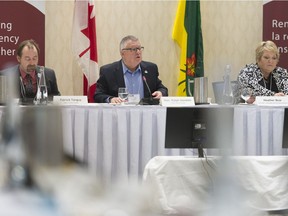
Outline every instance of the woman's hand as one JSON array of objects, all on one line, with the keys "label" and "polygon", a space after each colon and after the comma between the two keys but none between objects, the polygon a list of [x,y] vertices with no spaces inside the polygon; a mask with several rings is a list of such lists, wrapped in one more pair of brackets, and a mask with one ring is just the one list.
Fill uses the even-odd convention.
[{"label": "woman's hand", "polygon": [[280,93],[275,93],[274,96],[282,96],[286,95],[282,92],[278,92]]},{"label": "woman's hand", "polygon": [[250,104],[254,103],[255,99],[255,98],[256,97],[252,96],[246,101],[249,105]]}]

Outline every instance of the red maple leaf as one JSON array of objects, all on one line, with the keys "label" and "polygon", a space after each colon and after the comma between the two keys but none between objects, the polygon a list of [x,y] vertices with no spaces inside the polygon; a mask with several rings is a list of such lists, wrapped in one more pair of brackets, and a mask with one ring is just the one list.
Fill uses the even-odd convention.
[{"label": "red maple leaf", "polygon": [[82,52],[79,56],[81,57],[87,52],[90,50],[90,59],[96,62],[97,62],[98,57],[97,54],[96,29],[96,24],[95,17],[94,15],[91,19],[91,15],[93,10],[94,5],[91,5],[89,2],[88,7],[88,24],[87,28],[81,30],[81,31],[90,41],[90,46]]}]

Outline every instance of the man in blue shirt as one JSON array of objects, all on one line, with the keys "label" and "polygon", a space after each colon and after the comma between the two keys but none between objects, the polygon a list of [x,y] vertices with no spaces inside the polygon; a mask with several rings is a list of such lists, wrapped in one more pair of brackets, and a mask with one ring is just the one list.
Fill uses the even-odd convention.
[{"label": "man in blue shirt", "polygon": [[121,60],[107,65],[105,65],[100,68],[100,76],[97,82],[97,85],[94,97],[95,102],[100,103],[121,103],[124,101],[118,97],[118,89],[121,87],[127,87],[129,94],[139,94],[140,99],[145,98],[152,98],[159,99],[163,96],[168,96],[168,89],[163,85],[161,80],[158,78],[159,74],[157,65],[151,62],[142,61],[142,52],[145,48],[141,46],[139,39],[134,36],[130,35],[123,38],[120,43],[120,54],[122,58]]}]

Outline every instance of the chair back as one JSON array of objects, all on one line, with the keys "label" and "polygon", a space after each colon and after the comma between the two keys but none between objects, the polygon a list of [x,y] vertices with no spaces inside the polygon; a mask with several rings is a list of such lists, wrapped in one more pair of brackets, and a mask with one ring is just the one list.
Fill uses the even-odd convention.
[{"label": "chair back", "polygon": [[[213,82],[212,85],[215,99],[215,103],[220,104],[222,103],[222,98],[224,85],[224,81],[216,81],[218,82]],[[236,95],[236,94],[238,87],[238,82],[236,81],[231,81],[231,85],[234,98]]]}]

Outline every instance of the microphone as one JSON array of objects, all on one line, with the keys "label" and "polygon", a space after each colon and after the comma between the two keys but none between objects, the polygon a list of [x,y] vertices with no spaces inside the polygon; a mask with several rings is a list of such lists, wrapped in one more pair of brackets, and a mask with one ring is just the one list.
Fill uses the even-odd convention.
[{"label": "microphone", "polygon": [[23,99],[26,99],[26,91],[24,85],[23,80],[20,74],[20,92],[21,94]]},{"label": "microphone", "polygon": [[[148,90],[149,94],[149,98],[142,98],[140,102],[141,105],[159,105],[159,99],[157,99],[153,98],[151,91],[151,90],[148,84],[145,76],[142,76],[143,81],[145,84]],[[147,70],[145,70],[144,73],[147,74],[148,74]]]},{"label": "microphone", "polygon": [[[145,84],[147,88],[149,93],[149,97],[152,102],[153,99],[152,94],[147,82],[146,77],[144,76],[142,77]],[[147,73],[147,71],[143,72],[146,73]]]}]

